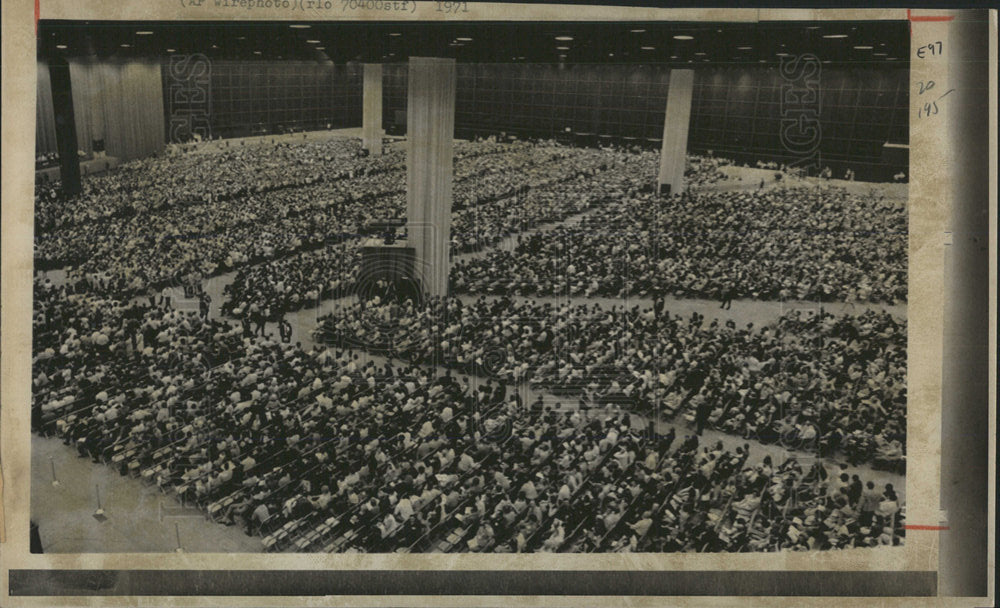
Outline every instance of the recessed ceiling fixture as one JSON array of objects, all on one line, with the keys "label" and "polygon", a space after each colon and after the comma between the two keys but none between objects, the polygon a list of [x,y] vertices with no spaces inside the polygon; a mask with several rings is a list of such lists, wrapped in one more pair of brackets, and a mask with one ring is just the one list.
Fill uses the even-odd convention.
[{"label": "recessed ceiling fixture", "polygon": [[312,26],[305,24],[292,24],[288,26],[293,29],[308,29]]},{"label": "recessed ceiling fixture", "polygon": [[122,48],[130,48],[131,45],[126,43],[124,43],[120,45]]},{"label": "recessed ceiling fixture", "polygon": [[402,36],[402,34],[398,32],[392,32],[388,34],[390,35],[388,36],[397,37]]},{"label": "recessed ceiling fixture", "polygon": [[325,50],[325,47],[323,46],[318,46],[317,45],[316,50]]},{"label": "recessed ceiling fixture", "polygon": [[566,46],[559,46],[555,49],[565,51],[570,49],[570,47]]},{"label": "recessed ceiling fixture", "polygon": [[670,59],[678,59],[678,56],[676,55],[672,55],[671,54]]},{"label": "recessed ceiling fixture", "polygon": [[707,54],[704,52],[695,52],[697,53],[693,53],[697,56],[704,56]]},{"label": "recessed ceiling fixture", "polygon": [[458,41],[465,42],[469,42],[473,41],[473,39],[469,37],[459,37],[455,39]]},{"label": "recessed ceiling fixture", "polygon": [[258,55],[262,55],[262,52],[258,50],[256,51],[254,51],[253,54]]},{"label": "recessed ceiling fixture", "polygon": [[556,35],[555,40],[560,41],[572,41],[574,37],[568,36],[557,36]]},{"label": "recessed ceiling fixture", "polygon": [[687,35],[675,35],[674,34],[673,39],[678,40],[693,40],[693,36]]},{"label": "recessed ceiling fixture", "polygon": [[875,56],[887,56],[887,53],[885,52],[877,52],[872,54]]},{"label": "recessed ceiling fixture", "polygon": [[166,52],[171,53],[175,52],[175,49],[171,48],[167,48],[166,51]]},{"label": "recessed ceiling fixture", "polygon": [[874,46],[863,45],[860,45],[852,47],[857,50],[872,50]]},{"label": "recessed ceiling fixture", "polygon": [[630,32],[633,33],[644,33],[647,31],[644,29],[638,28],[636,29],[631,29]]},{"label": "recessed ceiling fixture", "polygon": [[737,50],[752,50],[753,47],[751,46],[741,46],[737,47]]},{"label": "recessed ceiling fixture", "polygon": [[829,39],[842,39],[847,37],[847,34],[827,34],[822,36],[824,37],[822,38]]},{"label": "recessed ceiling fixture", "polygon": [[313,39],[312,40],[308,40],[305,42],[312,44],[318,44],[322,41]]},{"label": "recessed ceiling fixture", "polygon": [[68,48],[67,45],[61,44],[57,44],[55,48],[64,50]]},{"label": "recessed ceiling fixture", "polygon": [[145,30],[141,30],[143,31],[138,31],[137,30],[136,35],[141,35],[143,36],[148,35],[152,35],[154,31]]},{"label": "recessed ceiling fixture", "polygon": [[894,61],[898,59],[895,57],[887,57],[886,61]]},{"label": "recessed ceiling fixture", "polygon": [[786,56],[790,56],[790,54],[786,52],[780,52],[776,53],[776,56],[782,57]]}]

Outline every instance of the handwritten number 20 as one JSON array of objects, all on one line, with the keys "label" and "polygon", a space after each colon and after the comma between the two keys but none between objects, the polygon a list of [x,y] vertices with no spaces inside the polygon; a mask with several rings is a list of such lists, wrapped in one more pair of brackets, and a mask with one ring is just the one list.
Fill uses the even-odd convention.
[{"label": "handwritten number 20", "polygon": [[935,83],[933,80],[930,80],[926,82],[926,84],[922,81],[918,81],[918,94],[922,94],[930,90],[934,87]]}]

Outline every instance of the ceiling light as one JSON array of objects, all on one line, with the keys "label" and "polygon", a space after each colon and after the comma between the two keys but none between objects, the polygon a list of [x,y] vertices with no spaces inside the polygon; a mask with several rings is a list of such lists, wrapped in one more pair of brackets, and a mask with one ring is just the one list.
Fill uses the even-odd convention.
[{"label": "ceiling light", "polygon": [[570,47],[566,46],[560,46],[556,47],[557,50],[561,50],[563,51],[570,50]]},{"label": "ceiling light", "polygon": [[737,50],[752,50],[753,47],[751,46],[741,46],[737,47]]},{"label": "ceiling light", "polygon": [[786,56],[790,56],[790,54],[786,52],[780,52],[776,53],[776,56],[782,57]]},{"label": "ceiling light", "polygon": [[704,52],[695,52],[697,53],[693,53],[697,56],[704,56],[707,54]]},{"label": "ceiling light", "polygon": [[237,40],[245,40],[246,38],[246,36],[239,36],[238,35]]},{"label": "ceiling light", "polygon": [[633,33],[644,33],[647,31],[644,29],[639,28],[637,29],[631,29],[630,32]]},{"label": "ceiling light", "polygon": [[318,44],[322,41],[318,40],[315,40],[308,40],[305,42],[312,44]]},{"label": "ceiling light", "polygon": [[894,61],[898,59],[895,57],[889,57],[885,60],[890,61]]},{"label": "ceiling light", "polygon": [[805,29],[812,30],[820,29],[820,26],[809,26]]},{"label": "ceiling light", "polygon": [[153,31],[144,30],[142,31],[138,31],[137,30],[136,35],[152,35],[153,33]]},{"label": "ceiling light", "polygon": [[687,35],[675,35],[674,34],[673,39],[678,40],[693,40],[693,36]]},{"label": "ceiling light", "polygon": [[823,35],[823,38],[828,39],[839,39],[846,38],[848,34],[826,34],[828,35]]},{"label": "ceiling light", "polygon": [[608,53],[609,58],[610,57],[614,57],[614,53]]},{"label": "ceiling light", "polygon": [[392,37],[398,37],[403,35],[399,32],[392,32],[388,34]]},{"label": "ceiling light", "polygon": [[175,52],[175,49],[171,48],[167,48],[166,51],[166,52],[170,53]]},{"label": "ceiling light", "polygon": [[560,41],[572,41],[574,37],[568,36],[557,36],[556,35],[555,40]]},{"label": "ceiling light", "polygon": [[317,45],[316,50],[325,50],[325,47],[323,46],[318,46]]},{"label": "ceiling light", "polygon": [[761,59],[757,62],[762,63],[766,63],[766,60],[765,59]]},{"label": "ceiling light", "polygon": [[670,59],[678,59],[678,56],[676,55],[672,55],[671,54]]},{"label": "ceiling light", "polygon": [[872,54],[875,56],[887,56],[887,53],[885,52],[877,52]]},{"label": "ceiling light", "polygon": [[473,41],[473,39],[469,37],[459,37],[455,39],[458,41],[465,42],[469,42]]},{"label": "ceiling light", "polygon": [[294,29],[308,29],[312,26],[305,24],[293,24],[288,26],[291,28]]},{"label": "ceiling light", "polygon": [[120,45],[122,48],[130,48],[131,45],[126,43],[124,43]]},{"label": "ceiling light", "polygon": [[262,55],[262,52],[258,50],[259,51],[254,51],[253,54],[258,55]]},{"label": "ceiling light", "polygon": [[67,45],[61,44],[57,44],[55,48],[64,50],[68,48]]},{"label": "ceiling light", "polygon": [[853,48],[857,50],[872,50],[874,46],[860,45],[858,46],[854,46]]},{"label": "ceiling light", "polygon": [[641,50],[655,50],[656,47],[652,46],[643,46],[642,45]]}]

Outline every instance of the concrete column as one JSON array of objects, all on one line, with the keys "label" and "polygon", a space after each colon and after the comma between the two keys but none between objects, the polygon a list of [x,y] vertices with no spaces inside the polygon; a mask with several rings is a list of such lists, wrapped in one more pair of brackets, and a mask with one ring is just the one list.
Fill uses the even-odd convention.
[{"label": "concrete column", "polygon": [[364,64],[363,75],[363,115],[362,138],[364,148],[372,155],[376,156],[382,154],[382,81],[383,69],[381,64]]},{"label": "concrete column", "polygon": [[63,58],[53,58],[48,62],[52,94],[57,145],[59,155],[61,172],[61,187],[64,193],[72,195],[81,192],[81,179],[75,119],[69,63]]},{"label": "concrete column", "polygon": [[440,296],[447,295],[453,176],[453,150],[456,90],[456,64],[455,59],[410,57],[409,62],[407,116],[407,193],[408,244],[415,248],[415,271],[427,295]]},{"label": "concrete column", "polygon": [[658,180],[658,191],[663,192],[676,193],[684,191],[684,179],[694,77],[694,70],[683,70],[671,69],[669,76],[669,84]]}]

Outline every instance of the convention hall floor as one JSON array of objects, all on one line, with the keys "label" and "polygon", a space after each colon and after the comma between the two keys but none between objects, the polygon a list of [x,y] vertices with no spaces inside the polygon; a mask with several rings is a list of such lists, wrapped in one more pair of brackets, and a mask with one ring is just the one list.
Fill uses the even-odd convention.
[{"label": "convention hall floor", "polygon": [[[39,526],[43,549],[47,552],[68,553],[108,552],[262,552],[261,539],[245,535],[239,527],[212,523],[200,511],[182,506],[176,499],[135,478],[123,477],[107,466],[94,464],[57,439],[32,437],[32,480],[31,517]],[[718,301],[666,299],[666,309],[672,313],[687,316],[697,311],[708,319],[733,320],[741,326],[749,322],[759,325],[774,319],[791,308],[816,309],[814,302],[785,302],[733,301],[731,310],[720,310]],[[311,333],[319,317],[344,304],[344,300],[328,300],[316,308],[300,310],[287,316],[293,328],[293,339],[307,348],[314,345]],[[749,443],[752,461],[768,455],[780,463],[790,452],[778,445],[766,445],[706,429],[701,442],[721,442],[730,450]],[[729,166],[732,179],[714,187],[728,189],[758,187],[761,178],[768,179],[773,172]],[[864,467],[848,467],[847,472],[892,483],[905,502],[905,477]],[[231,273],[206,280],[204,287],[212,297],[212,318],[219,318],[224,288],[232,279]],[[575,301],[649,306],[651,299],[570,298]],[[659,432],[674,427],[679,438],[692,431],[682,419],[655,422]],[[834,314],[855,314],[865,309],[866,305],[832,304],[824,308]],[[171,294],[176,307],[197,310],[197,300],[186,301],[179,287]],[[889,197],[905,200],[905,185],[878,186]],[[576,407],[573,399],[542,394],[547,403],[561,403],[563,408]],[[905,319],[906,305],[875,306]],[[525,400],[535,401],[539,393],[528,387],[519,387]],[[872,185],[850,182],[835,183],[868,192]],[[809,464],[815,457],[800,452],[799,461]],[[99,502],[106,519],[94,518]],[[633,416],[635,426],[646,426],[644,418]],[[61,271],[47,273],[56,281],[63,279]],[[497,246],[511,248],[513,239],[506,239]],[[269,322],[267,331],[277,335],[277,325]],[[385,360],[361,352],[362,359]],[[352,136],[354,131],[336,134]],[[578,216],[566,221],[576,223]],[[535,229],[550,229],[551,225]]]}]

